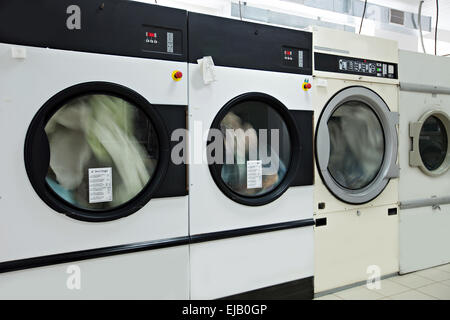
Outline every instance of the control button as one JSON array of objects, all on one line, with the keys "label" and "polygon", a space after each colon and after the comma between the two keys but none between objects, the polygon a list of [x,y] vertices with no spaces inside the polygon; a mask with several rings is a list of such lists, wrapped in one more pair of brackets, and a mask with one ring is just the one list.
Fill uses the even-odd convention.
[{"label": "control button", "polygon": [[181,71],[175,70],[177,71],[173,71],[172,75],[172,79],[176,81],[180,81],[183,75]]},{"label": "control button", "polygon": [[309,91],[307,90],[311,89],[312,85],[310,84],[308,80],[305,80],[302,85],[302,87],[304,91]]}]

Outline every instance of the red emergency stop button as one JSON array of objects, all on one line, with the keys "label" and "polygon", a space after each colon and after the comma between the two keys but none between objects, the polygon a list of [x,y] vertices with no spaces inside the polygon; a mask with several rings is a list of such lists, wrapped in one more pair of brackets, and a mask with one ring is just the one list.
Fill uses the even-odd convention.
[{"label": "red emergency stop button", "polygon": [[310,83],[306,81],[305,81],[302,86],[305,91],[306,91],[310,89],[311,89],[312,86],[311,83]]},{"label": "red emergency stop button", "polygon": [[172,75],[172,79],[176,81],[182,80],[180,79],[183,77],[183,73],[180,71],[177,70],[173,72]]}]

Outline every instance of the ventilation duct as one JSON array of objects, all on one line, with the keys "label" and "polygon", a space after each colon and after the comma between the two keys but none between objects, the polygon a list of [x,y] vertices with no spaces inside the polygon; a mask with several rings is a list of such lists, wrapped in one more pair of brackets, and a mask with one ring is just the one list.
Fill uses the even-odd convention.
[{"label": "ventilation duct", "polygon": [[[242,1],[241,12],[239,12],[239,4],[236,2],[232,2],[231,11],[231,16],[239,18],[242,14],[241,18],[297,28],[304,28],[308,26],[315,25],[350,31],[354,31],[354,21],[349,21],[349,25],[344,25],[322,21],[319,16],[317,19],[303,17],[293,14],[276,12],[273,4],[270,10],[259,7],[258,2],[251,1],[251,6]],[[380,23],[378,28],[402,33],[413,34],[418,30],[418,15],[415,13],[401,11],[370,3],[368,3],[365,18]],[[355,18],[360,19],[363,12],[364,5],[364,1],[356,0],[280,0],[280,2],[289,2],[299,4],[299,8],[304,8],[306,17],[308,16],[307,7],[338,13],[353,19]],[[432,29],[430,16],[422,16],[422,30],[430,33]]]},{"label": "ventilation duct", "polygon": [[[388,25],[391,24],[400,25],[407,29],[411,29],[418,30],[418,17],[417,13],[405,12],[374,4],[369,2],[366,9],[365,19],[373,20],[382,24]],[[360,18],[363,12],[364,5],[364,1],[358,0],[280,0],[286,2],[291,2],[310,7],[334,12]],[[430,16],[422,16],[422,30],[426,32],[431,32],[432,28],[431,24],[432,20]]]},{"label": "ventilation duct", "polygon": [[390,9],[390,18],[389,22],[395,24],[402,25],[402,26],[404,25],[405,13],[402,11],[394,9]]},{"label": "ventilation duct", "polygon": [[233,2],[231,8],[231,16],[248,20],[256,21],[276,25],[285,26],[298,29],[305,29],[314,25],[351,32],[355,32],[355,28],[353,26],[337,24],[319,20],[303,17],[296,15],[288,14],[260,8],[247,5],[243,0],[240,9],[239,4]]}]

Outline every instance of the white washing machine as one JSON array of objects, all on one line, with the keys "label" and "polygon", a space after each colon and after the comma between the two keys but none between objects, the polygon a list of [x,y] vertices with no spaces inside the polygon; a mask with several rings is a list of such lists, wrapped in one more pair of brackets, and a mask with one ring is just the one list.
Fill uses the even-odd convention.
[{"label": "white washing machine", "polygon": [[450,262],[450,173],[448,169],[450,165],[450,152],[449,148],[450,132],[450,62],[448,58],[403,51],[399,51],[399,77],[400,85],[399,100],[400,116],[399,142],[400,164],[399,194],[400,206],[400,273],[406,273]]},{"label": "white washing machine", "polygon": [[186,188],[186,165],[171,161],[171,148],[183,141],[171,141],[171,133],[176,129],[186,129],[187,81],[181,75],[187,72],[187,12],[129,1],[51,0],[27,1],[0,1],[0,132],[3,137],[0,161],[0,298],[124,298],[185,299],[189,297],[188,199]]},{"label": "white washing machine", "polygon": [[398,55],[396,42],[322,28],[314,28],[314,59],[313,104],[317,115],[315,132],[316,174],[314,198],[315,230],[315,292],[320,293],[365,281],[370,277],[389,275],[398,272],[398,168],[397,159],[398,91],[397,69]]},{"label": "white washing machine", "polygon": [[313,173],[312,130],[313,116],[310,93],[302,87],[311,81],[312,37],[311,33],[198,14],[189,13],[189,125],[191,136],[189,175],[191,254],[191,298],[196,299],[222,298],[312,298],[313,284]]}]

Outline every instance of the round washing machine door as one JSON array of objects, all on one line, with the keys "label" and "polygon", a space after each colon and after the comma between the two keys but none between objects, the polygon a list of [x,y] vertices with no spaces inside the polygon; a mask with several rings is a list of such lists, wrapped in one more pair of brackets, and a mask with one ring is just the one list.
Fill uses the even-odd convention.
[{"label": "round washing machine door", "polygon": [[169,157],[168,135],[157,113],[146,99],[132,90],[117,84],[101,82],[92,82],[76,85],[60,92],[47,101],[33,119],[28,131],[25,144],[25,162],[28,175],[34,188],[43,201],[55,210],[76,219],[88,221],[109,221],[126,216],[143,207],[149,200],[166,173]]},{"label": "round washing machine door", "polygon": [[438,110],[433,110],[426,113],[416,122],[410,123],[410,136],[412,139],[412,150],[410,153],[410,165],[419,167],[424,173],[430,176],[439,176],[447,172],[450,166],[450,150],[449,146],[450,134],[450,118],[445,112]]},{"label": "round washing machine door", "polygon": [[398,168],[396,164],[397,154],[397,134],[396,125],[398,121],[397,114],[392,113],[381,97],[370,89],[364,87],[356,86],[344,89],[332,97],[324,108],[318,123],[316,135],[316,155],[319,172],[326,186],[339,199],[350,204],[360,204],[368,202],[377,197],[384,189],[391,178],[398,176]]},{"label": "round washing machine door", "polygon": [[279,101],[273,97],[262,93],[246,93],[231,100],[221,109],[214,119],[209,132],[207,152],[209,167],[213,179],[222,192],[231,199],[241,204],[252,206],[264,205],[275,200],[285,192],[291,184],[300,163],[300,143],[295,122],[289,110]]}]

